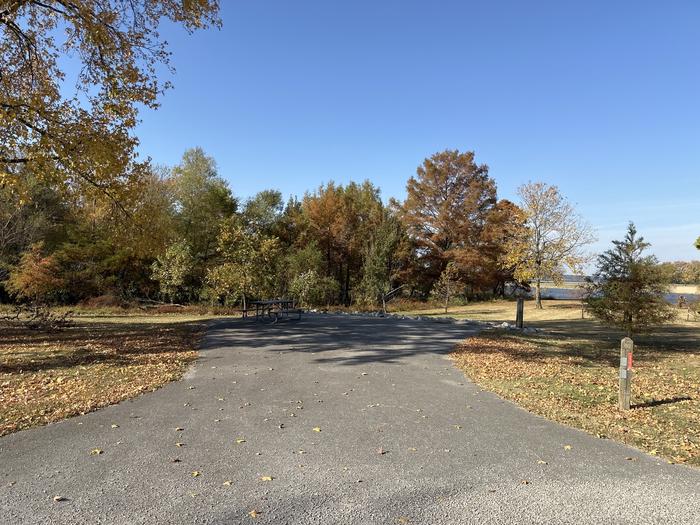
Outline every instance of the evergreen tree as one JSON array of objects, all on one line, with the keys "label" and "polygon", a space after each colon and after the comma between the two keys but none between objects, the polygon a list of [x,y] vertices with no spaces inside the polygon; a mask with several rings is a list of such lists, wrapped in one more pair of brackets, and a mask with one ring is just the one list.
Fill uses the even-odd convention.
[{"label": "evergreen tree", "polygon": [[670,276],[659,264],[655,256],[642,254],[651,245],[638,236],[634,224],[630,222],[624,241],[613,241],[614,247],[598,257],[596,274],[587,280],[587,304],[592,314],[606,324],[622,329],[629,338],[636,333],[646,331],[651,327],[671,320],[675,314],[663,296],[669,291]]}]

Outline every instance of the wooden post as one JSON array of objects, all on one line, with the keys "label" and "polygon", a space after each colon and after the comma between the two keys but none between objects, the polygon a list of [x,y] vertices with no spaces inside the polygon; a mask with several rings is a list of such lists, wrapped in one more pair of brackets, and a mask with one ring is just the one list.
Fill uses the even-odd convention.
[{"label": "wooden post", "polygon": [[524,298],[517,298],[516,315],[516,328],[523,329],[524,313]]},{"label": "wooden post", "polygon": [[625,337],[621,342],[619,378],[619,408],[622,410],[629,410],[631,398],[631,386],[633,374],[632,366],[633,364],[633,354],[634,344],[632,339]]}]

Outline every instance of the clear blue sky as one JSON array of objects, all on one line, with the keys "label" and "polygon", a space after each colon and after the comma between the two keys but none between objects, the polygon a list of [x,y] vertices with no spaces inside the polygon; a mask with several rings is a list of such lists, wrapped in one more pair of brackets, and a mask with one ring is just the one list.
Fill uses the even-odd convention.
[{"label": "clear blue sky", "polygon": [[517,186],[532,179],[557,184],[598,231],[597,251],[623,235],[627,221],[634,220],[662,260],[700,258],[692,244],[700,230],[700,1],[479,1],[313,1],[223,0],[223,29],[188,35],[172,27],[163,28],[173,54],[175,88],[165,95],[161,110],[143,113],[139,131],[143,153],[164,164],[175,164],[186,147],[201,146],[214,158],[237,196],[245,198],[266,187],[297,195],[330,180],[341,182],[370,179],[382,189],[383,197],[403,197],[405,183],[425,156],[446,148],[476,151],[478,161],[488,164],[502,197],[514,199]]}]

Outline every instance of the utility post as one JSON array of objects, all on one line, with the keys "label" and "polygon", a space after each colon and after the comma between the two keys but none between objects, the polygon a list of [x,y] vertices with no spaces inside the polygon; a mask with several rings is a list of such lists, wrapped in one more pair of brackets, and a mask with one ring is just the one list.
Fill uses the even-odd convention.
[{"label": "utility post", "polygon": [[523,329],[524,321],[524,299],[520,297],[517,298],[516,315],[516,328]]},{"label": "utility post", "polygon": [[634,344],[632,339],[625,337],[621,342],[619,378],[619,406],[620,410],[629,410],[631,399],[631,386],[633,375],[633,354]]}]

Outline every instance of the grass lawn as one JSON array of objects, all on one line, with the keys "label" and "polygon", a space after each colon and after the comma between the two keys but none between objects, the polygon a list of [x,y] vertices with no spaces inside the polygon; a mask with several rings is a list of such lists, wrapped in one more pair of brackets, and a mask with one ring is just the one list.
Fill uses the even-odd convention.
[{"label": "grass lawn", "polygon": [[[635,375],[633,383],[632,410],[621,412],[617,408],[620,333],[602,326],[594,320],[581,318],[580,303],[575,301],[545,301],[544,310],[537,311],[530,300],[525,307],[525,324],[542,330],[532,335],[499,330],[487,331],[464,342],[452,355],[454,362],[475,382],[534,413],[601,437],[615,439],[672,461],[700,466],[700,321],[685,321],[685,314],[680,311],[677,323],[657,329],[653,334],[635,337]],[[515,302],[495,301],[454,308],[450,315],[460,318],[513,322],[515,313]],[[411,313],[444,315],[439,309]]]},{"label": "grass lawn", "polygon": [[60,332],[41,332],[7,324],[0,325],[0,435],[85,413],[158,388],[166,383],[180,378],[189,365],[196,359],[198,341],[204,330],[203,317],[175,315],[119,315],[121,316],[77,317],[71,326]]}]

